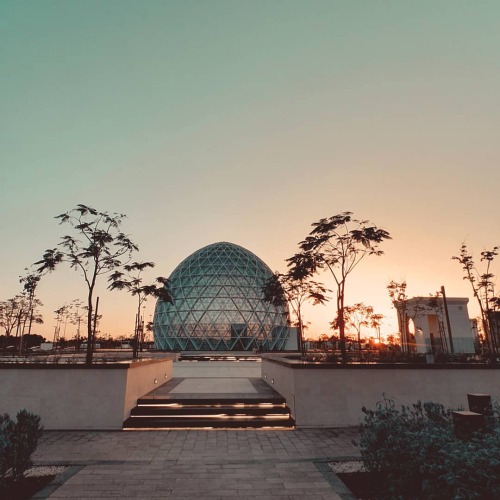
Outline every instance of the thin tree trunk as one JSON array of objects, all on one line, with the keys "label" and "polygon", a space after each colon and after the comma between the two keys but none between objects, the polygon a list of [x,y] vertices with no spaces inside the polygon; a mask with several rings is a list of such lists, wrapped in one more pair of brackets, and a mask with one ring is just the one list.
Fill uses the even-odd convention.
[{"label": "thin tree trunk", "polygon": [[302,356],[306,355],[305,354],[302,331],[303,333],[302,320],[301,313],[299,308],[297,312],[298,324],[298,334],[297,338],[298,342],[298,349]]},{"label": "thin tree trunk", "polygon": [[339,327],[340,345],[342,360],[343,363],[347,363],[347,356],[345,336],[345,331],[344,308],[344,296],[342,282],[339,286],[337,296],[338,321]]},{"label": "thin tree trunk", "polygon": [[136,359],[138,356],[138,340],[139,334],[138,336],[139,320],[139,316],[140,315],[136,314],[135,328],[134,333],[133,352],[133,359]]},{"label": "thin tree trunk", "polygon": [[96,305],[94,314],[93,323],[92,342],[92,351],[93,353],[95,349],[96,337],[96,330],[98,317],[99,297],[97,297],[96,301]]},{"label": "thin tree trunk", "polygon": [[88,295],[88,303],[87,326],[87,338],[86,361],[86,365],[92,365],[93,350],[93,346],[92,323],[93,312],[92,297],[92,288]]}]

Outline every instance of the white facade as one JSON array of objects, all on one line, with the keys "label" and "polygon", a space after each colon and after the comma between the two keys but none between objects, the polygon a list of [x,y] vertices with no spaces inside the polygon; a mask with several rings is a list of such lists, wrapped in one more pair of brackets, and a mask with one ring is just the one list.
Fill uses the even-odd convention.
[{"label": "white facade", "polygon": [[[448,327],[443,298],[415,297],[397,303],[398,311],[404,313],[398,315],[400,323],[402,322],[401,318],[406,317],[406,324],[399,325],[401,331],[407,327],[410,334],[414,335],[417,353],[437,352],[474,353],[474,333],[471,327],[467,305],[469,298],[446,298],[450,328]],[[450,329],[451,336],[452,350],[450,344]]]}]

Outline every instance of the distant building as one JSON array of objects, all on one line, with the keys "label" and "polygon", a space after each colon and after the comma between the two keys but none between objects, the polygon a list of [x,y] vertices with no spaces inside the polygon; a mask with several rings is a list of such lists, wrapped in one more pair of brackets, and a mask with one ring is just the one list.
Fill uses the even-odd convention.
[{"label": "distant building", "polygon": [[288,307],[284,306],[276,306],[264,301],[262,287],[273,273],[264,262],[251,252],[235,244],[224,242],[209,245],[195,252],[178,265],[169,278],[170,290],[174,300],[173,304],[157,300],[153,324],[155,344],[158,349],[167,350],[222,351],[289,350],[297,348],[296,333],[290,335]]},{"label": "distant building", "polygon": [[474,334],[469,317],[467,308],[468,298],[447,298],[446,302],[448,310],[450,329],[448,327],[445,310],[445,305],[442,297],[415,297],[410,299],[395,302],[398,313],[399,328],[403,339],[407,342],[409,349],[421,353],[433,352],[452,353],[475,353]]}]

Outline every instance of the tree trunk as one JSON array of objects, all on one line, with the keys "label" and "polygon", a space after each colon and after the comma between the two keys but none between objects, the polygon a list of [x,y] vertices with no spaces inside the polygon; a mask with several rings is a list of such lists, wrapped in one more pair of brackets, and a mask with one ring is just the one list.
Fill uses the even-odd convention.
[{"label": "tree trunk", "polygon": [[341,352],[342,362],[345,363],[348,361],[347,356],[345,336],[345,330],[344,307],[344,294],[343,283],[340,283],[338,287],[337,298],[338,323],[339,327],[340,346]]},{"label": "tree trunk", "polygon": [[139,331],[139,314],[136,314],[135,328],[134,332],[133,353],[133,359],[136,359],[138,356],[138,351]]},{"label": "tree trunk", "polygon": [[302,320],[301,313],[299,308],[297,315],[298,319],[298,333],[297,337],[298,343],[298,349],[302,356],[304,356],[305,352],[303,338],[302,331],[303,333]]},{"label": "tree trunk", "polygon": [[87,325],[87,339],[86,360],[86,364],[91,366],[93,355],[93,336],[92,319],[93,315],[92,294],[93,290],[90,288],[88,296],[88,304]]}]

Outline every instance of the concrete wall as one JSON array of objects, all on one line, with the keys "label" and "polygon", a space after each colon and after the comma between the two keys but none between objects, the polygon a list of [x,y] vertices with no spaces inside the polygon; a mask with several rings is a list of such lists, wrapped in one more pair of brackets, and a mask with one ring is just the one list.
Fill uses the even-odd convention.
[{"label": "concrete wall", "polygon": [[467,393],[488,393],[495,399],[500,399],[500,369],[482,365],[461,365],[457,368],[437,365],[410,365],[398,367],[391,365],[330,365],[308,364],[297,361],[292,361],[264,354],[262,361],[262,378],[286,399],[298,427],[338,427],[359,425],[363,418],[362,407],[375,408],[376,403],[385,397],[394,400],[397,406],[413,404],[419,400],[436,402],[452,408],[467,407]]},{"label": "concrete wall", "polygon": [[8,413],[13,419],[18,411],[23,408],[41,416],[43,427],[48,430],[81,429],[117,430],[122,428],[123,421],[128,417],[138,398],[149,392],[171,378],[172,370],[172,359],[163,360],[147,360],[131,363],[117,363],[87,367],[83,365],[16,365],[10,364],[0,365],[0,413]]},{"label": "concrete wall", "polygon": [[122,422],[130,416],[130,410],[137,405],[137,399],[141,397],[165,383],[172,378],[172,370],[173,360],[170,358],[150,363],[140,364],[133,363],[127,371],[127,378]]}]

